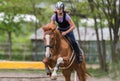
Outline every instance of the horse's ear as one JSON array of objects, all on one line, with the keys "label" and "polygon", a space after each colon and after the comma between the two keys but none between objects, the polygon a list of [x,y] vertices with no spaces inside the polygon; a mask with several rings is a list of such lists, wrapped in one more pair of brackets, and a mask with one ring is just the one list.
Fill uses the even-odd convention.
[{"label": "horse's ear", "polygon": [[42,25],[42,30],[43,28],[44,32],[50,29],[48,26],[44,25]]},{"label": "horse's ear", "polygon": [[56,28],[56,25],[55,24],[51,24],[51,27],[50,27],[53,32]]}]

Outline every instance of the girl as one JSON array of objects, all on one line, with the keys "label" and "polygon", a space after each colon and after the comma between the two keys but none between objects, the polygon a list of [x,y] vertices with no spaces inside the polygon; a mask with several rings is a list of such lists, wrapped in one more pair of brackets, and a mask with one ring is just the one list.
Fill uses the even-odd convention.
[{"label": "girl", "polygon": [[75,25],[71,18],[64,10],[64,6],[63,2],[59,1],[60,2],[57,2],[56,6],[55,15],[54,13],[51,19],[51,23],[54,24],[55,24],[56,21],[58,25],[58,30],[62,32],[62,35],[66,37],[67,39],[71,41],[72,42],[70,42],[73,47],[74,51],[75,49],[76,54],[77,62],[80,63],[82,62],[82,58],[81,57],[82,53],[78,46],[74,36],[73,31],[75,29]]}]

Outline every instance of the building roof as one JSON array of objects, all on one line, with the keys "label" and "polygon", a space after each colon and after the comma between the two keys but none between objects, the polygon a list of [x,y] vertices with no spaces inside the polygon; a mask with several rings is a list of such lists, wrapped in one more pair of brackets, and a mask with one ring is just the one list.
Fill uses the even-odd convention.
[{"label": "building roof", "polygon": [[[78,32],[76,28],[74,31],[73,30],[76,40],[79,40],[79,37],[81,41],[96,41],[97,40],[96,36],[95,29],[90,27],[79,27],[80,37],[78,36]],[[35,33],[30,36],[31,41],[32,40],[39,39],[37,40],[42,40],[43,38],[44,33],[42,29],[43,28],[41,28],[37,30],[37,34],[35,38]],[[103,31],[103,39],[106,40],[110,40],[109,29],[108,28],[104,28],[102,29]],[[99,37],[100,41],[102,39],[101,30],[101,29],[98,29]],[[119,30],[119,38],[120,36],[120,28]]]},{"label": "building roof", "polygon": [[34,39],[41,40],[42,40],[44,35],[44,30],[43,32],[42,28],[39,28],[37,31],[36,35],[37,33],[36,37],[34,32],[30,37],[31,40],[36,40]]}]

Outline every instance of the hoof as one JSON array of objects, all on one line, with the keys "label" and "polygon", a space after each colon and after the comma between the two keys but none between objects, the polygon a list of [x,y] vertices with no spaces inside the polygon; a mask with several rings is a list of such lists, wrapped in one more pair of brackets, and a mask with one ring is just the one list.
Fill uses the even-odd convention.
[{"label": "hoof", "polygon": [[51,78],[51,74],[53,73],[49,72],[46,74],[49,75]]},{"label": "hoof", "polygon": [[57,73],[54,71],[51,76],[51,80],[56,80],[57,78]]},{"label": "hoof", "polygon": [[57,80],[57,76],[51,76],[51,80]]}]

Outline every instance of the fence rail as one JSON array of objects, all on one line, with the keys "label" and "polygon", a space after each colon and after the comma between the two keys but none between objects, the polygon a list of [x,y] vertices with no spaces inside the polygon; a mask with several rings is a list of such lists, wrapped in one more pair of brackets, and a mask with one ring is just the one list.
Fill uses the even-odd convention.
[{"label": "fence rail", "polygon": [[31,55],[32,51],[32,46],[30,44],[16,43],[11,46],[11,47],[10,49],[10,44],[8,43],[0,43],[0,60],[32,60],[32,53]]},{"label": "fence rail", "polygon": [[[0,43],[0,60],[5,60],[20,61],[40,61],[44,58],[45,50],[44,46],[40,46],[44,44],[40,44],[36,46],[36,47],[29,44],[17,43],[15,43],[13,44],[11,50],[10,48],[10,44],[8,43]],[[94,43],[88,44],[86,43],[82,45],[82,48],[85,54],[86,62],[91,63],[97,63],[99,62],[98,57],[97,45]],[[107,55],[107,59],[110,60],[111,57],[110,56],[111,52],[110,54],[110,47],[111,46],[107,45],[107,49],[106,51]]]}]

